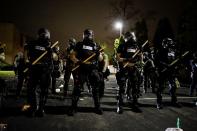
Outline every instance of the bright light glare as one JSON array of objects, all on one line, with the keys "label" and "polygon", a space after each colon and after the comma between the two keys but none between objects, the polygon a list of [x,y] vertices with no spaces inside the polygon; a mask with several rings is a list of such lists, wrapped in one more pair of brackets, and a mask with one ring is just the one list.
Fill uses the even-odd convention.
[{"label": "bright light glare", "polygon": [[122,29],[123,25],[122,22],[116,22],[115,24],[115,28],[118,29]]}]

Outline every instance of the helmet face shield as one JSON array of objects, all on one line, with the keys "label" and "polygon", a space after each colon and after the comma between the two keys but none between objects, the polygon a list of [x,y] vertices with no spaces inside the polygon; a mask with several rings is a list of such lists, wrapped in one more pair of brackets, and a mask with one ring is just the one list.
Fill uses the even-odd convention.
[{"label": "helmet face shield", "polygon": [[197,52],[194,52],[193,54],[193,58],[196,59],[197,59]]},{"label": "helmet face shield", "polygon": [[143,55],[143,59],[146,60],[147,60],[149,56],[147,55],[149,55],[148,52],[144,52]]},{"label": "helmet face shield", "polygon": [[69,44],[75,44],[76,42],[77,41],[73,38],[70,38],[68,41]]},{"label": "helmet face shield", "polygon": [[56,53],[60,51],[59,45],[58,47],[57,45],[54,49]]},{"label": "helmet face shield", "polygon": [[163,48],[168,48],[168,45],[166,43],[162,43]]},{"label": "helmet face shield", "polygon": [[134,32],[126,32],[124,36],[124,38],[125,42],[129,41],[131,39],[134,41],[136,41],[136,37]]},{"label": "helmet face shield", "polygon": [[86,29],[83,34],[83,39],[86,39],[93,40],[94,36],[94,34],[92,30],[88,29]]},{"label": "helmet face shield", "polygon": [[67,44],[68,48],[71,48],[75,46],[76,44],[76,40],[74,38],[70,38],[68,41],[68,46]]},{"label": "helmet face shield", "polygon": [[49,30],[44,28],[40,28],[38,31],[38,37],[42,39],[50,39],[50,34]]},{"label": "helmet face shield", "polygon": [[175,46],[173,40],[170,38],[166,38],[164,39],[163,39],[162,43],[162,47],[165,48],[174,48]]}]

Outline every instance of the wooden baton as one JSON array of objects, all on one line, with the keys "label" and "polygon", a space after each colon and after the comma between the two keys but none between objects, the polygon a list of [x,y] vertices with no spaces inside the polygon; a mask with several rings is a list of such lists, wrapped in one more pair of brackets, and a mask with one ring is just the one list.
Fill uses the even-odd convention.
[{"label": "wooden baton", "polygon": [[[32,65],[34,65],[42,58],[49,52],[47,51],[44,52],[44,53],[40,55],[37,59],[33,61]],[[56,41],[50,48],[52,49],[53,48],[60,42]],[[24,73],[28,71],[29,68],[27,68],[23,71]]]},{"label": "wooden baton", "polygon": [[[132,59],[140,52],[140,49],[139,49],[133,54]],[[146,40],[144,44],[143,43],[142,48],[148,43],[148,40]],[[124,66],[123,68],[128,67],[126,66],[130,63],[128,61]]]},{"label": "wooden baton", "polygon": [[[93,54],[83,61],[82,63],[84,63],[88,61],[96,55],[96,53],[93,53]],[[78,65],[71,70],[73,71],[80,67],[80,65]],[[103,50],[105,48],[101,48],[99,51],[99,52]]]}]

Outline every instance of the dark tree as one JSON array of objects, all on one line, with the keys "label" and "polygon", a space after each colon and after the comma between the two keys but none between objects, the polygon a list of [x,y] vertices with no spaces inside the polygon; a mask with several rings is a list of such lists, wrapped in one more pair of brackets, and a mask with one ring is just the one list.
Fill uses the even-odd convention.
[{"label": "dark tree", "polygon": [[140,21],[136,22],[135,27],[135,31],[138,43],[141,45],[147,40],[148,40],[148,31],[146,21],[147,20],[143,19]]},{"label": "dark tree", "polygon": [[179,19],[178,28],[178,32],[177,39],[179,44],[179,48],[183,51],[182,52],[186,50],[197,51],[197,48],[194,48],[197,46],[195,46],[197,42],[197,11],[196,7],[194,3],[195,0],[189,0],[188,3],[188,4],[182,13]]},{"label": "dark tree", "polygon": [[128,20],[136,16],[137,14],[138,16],[139,11],[135,6],[134,1],[136,0],[112,0],[111,2],[110,0],[110,4],[109,2],[111,9],[110,16],[114,18],[120,18],[124,20]]},{"label": "dark tree", "polygon": [[[132,27],[136,20],[139,15],[140,11],[135,4],[135,0],[112,0],[109,2],[109,6],[110,8],[109,17],[107,18],[109,22],[109,25],[113,25],[114,21],[121,20],[119,21],[123,21],[124,25],[123,28],[123,32],[127,31]],[[107,29],[111,26],[107,26],[107,28],[105,29]]]},{"label": "dark tree", "polygon": [[182,80],[183,83],[190,84],[191,80],[190,78],[190,74],[191,68],[190,61],[193,56],[192,53],[197,51],[196,45],[197,41],[197,11],[196,7],[195,0],[188,0],[186,4],[185,2],[186,7],[185,8],[181,14],[178,20],[178,24],[177,41],[178,46],[179,44],[179,49],[181,53],[184,53],[186,51],[190,51],[189,55],[187,55],[184,59],[184,65],[182,69],[179,73],[179,79]]},{"label": "dark tree", "polygon": [[[148,38],[148,31],[146,23],[147,20],[154,20],[156,15],[157,15],[157,12],[153,10],[149,10],[145,11],[136,6],[135,2],[137,1],[135,0],[111,0],[111,2],[109,4],[111,11],[108,18],[109,18],[110,23],[112,26],[112,22],[113,22],[118,19],[121,19],[123,22],[124,23],[123,32],[130,31],[136,31],[137,35],[137,39],[138,39],[140,44],[144,43]],[[109,27],[111,26],[107,26],[106,31]]]},{"label": "dark tree", "polygon": [[157,28],[153,39],[153,43],[156,48],[159,48],[161,45],[162,40],[167,37],[173,39],[175,38],[174,33],[172,29],[172,27],[168,18],[164,17],[166,18],[163,18],[159,20]]}]

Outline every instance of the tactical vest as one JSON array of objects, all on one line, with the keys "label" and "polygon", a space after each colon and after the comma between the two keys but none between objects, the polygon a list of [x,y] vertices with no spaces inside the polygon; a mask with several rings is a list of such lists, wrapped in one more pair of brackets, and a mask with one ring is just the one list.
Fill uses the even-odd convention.
[{"label": "tactical vest", "polygon": [[[125,58],[132,58],[132,57],[136,52],[139,48],[137,47],[139,46],[135,45],[129,43],[125,43],[123,46],[123,48],[121,52],[120,51],[121,55],[120,57]],[[135,62],[139,60],[137,56],[131,61],[134,62]]]},{"label": "tactical vest", "polygon": [[[49,42],[51,41],[45,40],[39,40],[38,38],[38,40],[30,42],[30,44],[29,42],[27,46],[28,50],[28,57],[30,62],[32,63],[40,56],[46,51],[47,51],[47,48],[50,48],[51,43]],[[37,62],[37,64],[44,64],[51,65],[52,63],[52,56],[51,52],[48,52],[42,59]]]},{"label": "tactical vest", "polygon": [[0,48],[0,53],[4,53],[4,49],[2,48]]},{"label": "tactical vest", "polygon": [[194,59],[192,62],[192,71],[196,76],[197,74],[197,59]]},{"label": "tactical vest", "polygon": [[[78,59],[83,61],[88,58],[99,50],[99,49],[96,43],[92,41],[88,41],[86,40],[85,42],[85,40],[82,42],[77,43],[76,48],[77,56],[76,56]],[[90,58],[89,62],[97,61],[97,58],[95,57],[91,59]]]}]

